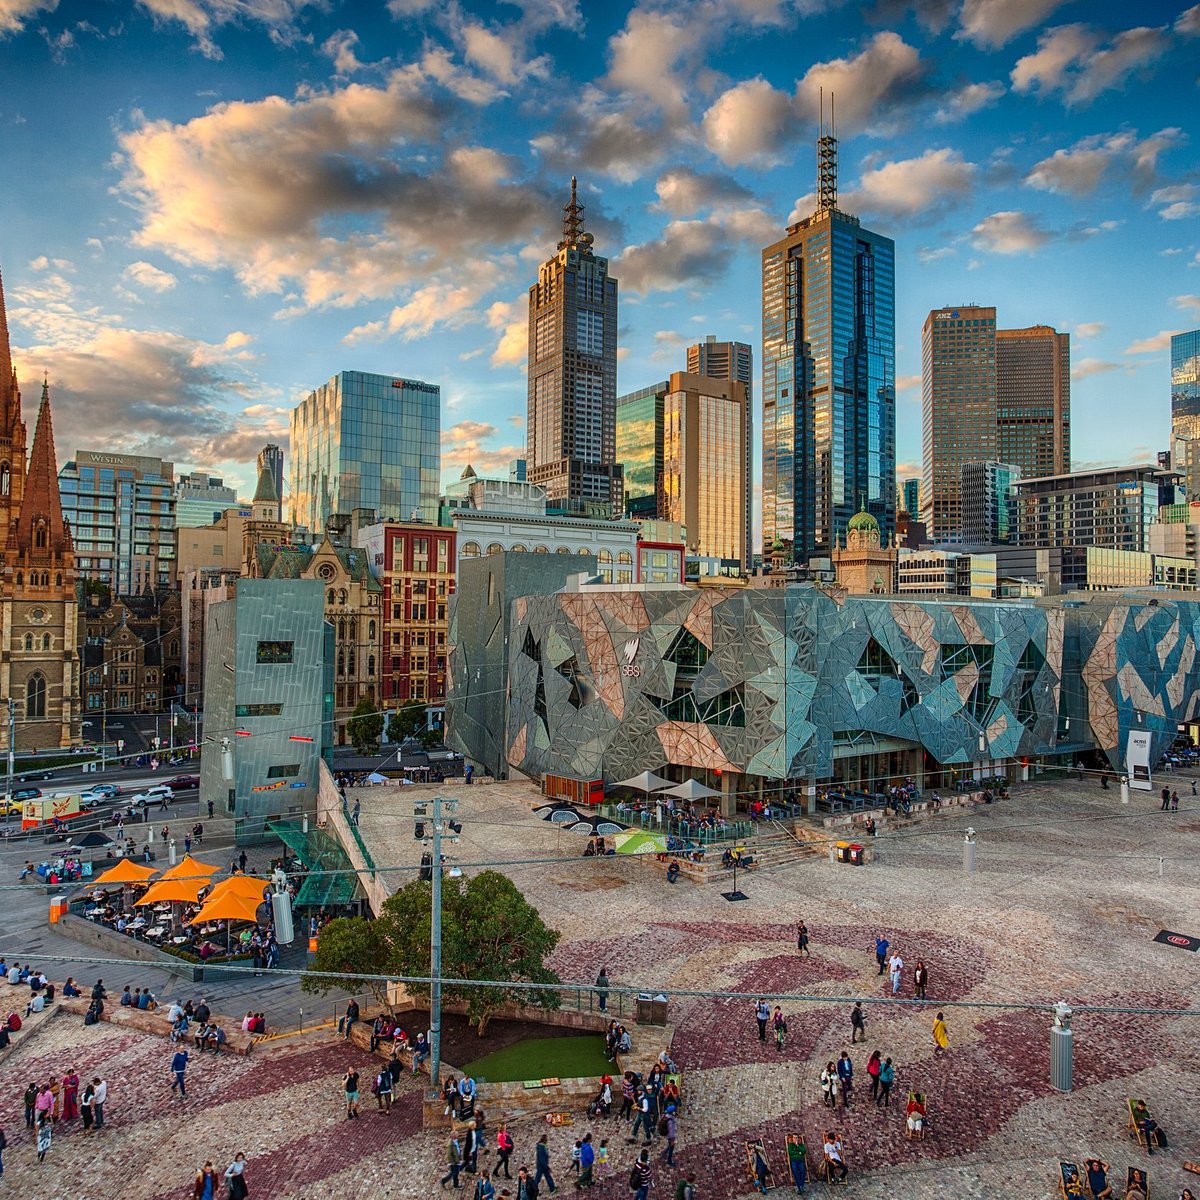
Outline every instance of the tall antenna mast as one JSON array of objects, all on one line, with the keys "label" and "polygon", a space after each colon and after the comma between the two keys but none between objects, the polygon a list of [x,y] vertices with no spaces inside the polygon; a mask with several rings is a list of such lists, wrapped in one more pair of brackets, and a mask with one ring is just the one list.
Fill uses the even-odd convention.
[{"label": "tall antenna mast", "polygon": [[834,94],[831,90],[831,112],[830,131],[826,134],[824,122],[823,87],[820,91],[820,121],[817,148],[818,177],[817,184],[817,209],[818,213],[837,209],[838,140],[836,136],[836,123],[834,115]]},{"label": "tall antenna mast", "polygon": [[570,202],[563,207],[563,236],[557,248],[562,249],[577,246],[587,240],[587,236],[584,232],[584,222],[583,215],[586,207],[577,201],[577,179],[573,176],[571,180],[571,191]]}]

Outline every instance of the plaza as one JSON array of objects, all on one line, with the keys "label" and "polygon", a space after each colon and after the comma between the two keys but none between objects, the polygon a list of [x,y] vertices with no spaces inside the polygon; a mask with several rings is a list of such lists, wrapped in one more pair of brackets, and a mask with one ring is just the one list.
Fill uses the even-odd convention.
[{"label": "plaza", "polygon": [[[1152,940],[1161,928],[1194,934],[1200,901],[1189,863],[1200,814],[1189,772],[1163,778],[1180,792],[1180,812],[1159,813],[1157,793],[1134,793],[1129,807],[1088,777],[1022,785],[1006,802],[947,811],[886,830],[863,869],[811,856],[738,878],[749,901],[729,903],[722,883],[669,885],[657,864],[635,857],[580,858],[586,840],[536,818],[537,790],[526,782],[442,789],[458,801],[461,841],[444,849],[456,864],[499,863],[562,938],[550,962],[566,982],[590,983],[605,965],[615,989],[667,992],[685,1093],[674,1171],[651,1148],[656,1193],[670,1196],[680,1172],[694,1171],[703,1200],[736,1200],[750,1194],[743,1144],[760,1135],[784,1184],[783,1136],[797,1132],[813,1145],[831,1125],[844,1135],[851,1197],[927,1198],[1055,1194],[1058,1161],[1102,1157],[1123,1180],[1127,1165],[1149,1170],[1153,1196],[1173,1196],[1190,1183],[1181,1163],[1200,1157],[1200,1123],[1195,1116],[1196,1038],[1193,1019],[1154,1011],[1196,1007],[1196,962],[1190,954]],[[341,1074],[351,1065],[369,1072],[369,1056],[321,1029],[261,1044],[249,1058],[200,1059],[190,1071],[187,1102],[169,1095],[167,1040],[131,1037],[107,1025],[85,1028],[65,1013],[11,1053],[0,1103],[9,1185],[37,1181],[42,1194],[177,1196],[207,1157],[222,1170],[238,1148],[248,1153],[251,1196],[322,1198],[358,1194],[431,1196],[444,1169],[445,1133],[420,1129],[420,1093],[407,1075],[390,1115],[377,1114],[366,1095],[363,1120],[347,1126],[341,1104]],[[112,1091],[101,1153],[74,1131],[58,1131],[46,1165],[39,1168],[20,1117],[20,1094],[28,1080],[70,1067],[106,1074]],[[421,843],[412,835],[412,802],[431,790],[380,786],[356,790],[363,842],[398,887],[420,863]],[[615,1170],[596,1195],[621,1196],[634,1152],[619,1121],[588,1122],[578,1113],[574,1125],[556,1130],[532,1119],[513,1126],[515,1164],[530,1163],[537,1138],[549,1131],[555,1179],[569,1184],[568,1149],[587,1129],[610,1140]],[[1074,1090],[1056,1093],[1049,1079],[1050,1012],[986,1006],[1059,1002],[1134,1011],[1075,1015]],[[910,967],[919,958],[930,968],[929,1003],[894,1005],[873,954],[876,934],[885,935]],[[688,997],[687,991],[814,996],[782,1003],[790,1031],[783,1051],[758,1040],[750,999]],[[1126,1136],[1125,1097],[1145,1097],[1171,1146],[1150,1158]],[[821,1108],[820,1068],[852,1049],[857,1081],[848,1112]],[[898,1070],[891,1108],[877,1110],[866,1094],[865,1058],[875,1048],[892,1057]],[[931,1134],[922,1142],[904,1138],[903,1104],[910,1088],[927,1093]],[[849,1012],[853,998],[865,1000],[867,1043],[850,1046]],[[935,1060],[930,1029],[937,1010],[947,1014],[949,1052]],[[964,874],[962,844],[967,825],[977,830],[977,870]],[[796,921],[809,925],[812,958],[796,956]],[[238,1013],[237,991],[209,995],[215,1009]],[[492,1145],[503,1112],[489,1104],[482,1090]],[[636,1047],[658,1036],[654,1027],[632,1027]],[[898,996],[912,1000],[910,969]]]}]

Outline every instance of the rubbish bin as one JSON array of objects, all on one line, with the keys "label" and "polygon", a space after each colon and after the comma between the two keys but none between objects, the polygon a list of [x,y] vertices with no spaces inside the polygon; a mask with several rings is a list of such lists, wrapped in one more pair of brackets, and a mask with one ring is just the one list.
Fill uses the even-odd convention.
[{"label": "rubbish bin", "polygon": [[851,843],[848,847],[849,862],[853,865],[860,866],[864,864],[863,851],[863,845],[856,843]]},{"label": "rubbish bin", "polygon": [[650,1020],[652,1024],[662,1026],[667,1025],[668,999],[666,995],[661,993],[653,997],[651,1004],[651,1015]]},{"label": "rubbish bin", "polygon": [[850,843],[846,841],[838,841],[836,844],[836,853],[837,861],[841,863],[846,863],[850,861],[850,857],[849,853]]},{"label": "rubbish bin", "polygon": [[635,1018],[638,1024],[648,1024],[653,1023],[653,1000],[650,993],[639,993],[636,998],[635,1007]]},{"label": "rubbish bin", "polygon": [[50,923],[58,923],[62,916],[67,915],[69,908],[67,897],[63,895],[55,895],[51,900],[49,908],[49,919]]}]

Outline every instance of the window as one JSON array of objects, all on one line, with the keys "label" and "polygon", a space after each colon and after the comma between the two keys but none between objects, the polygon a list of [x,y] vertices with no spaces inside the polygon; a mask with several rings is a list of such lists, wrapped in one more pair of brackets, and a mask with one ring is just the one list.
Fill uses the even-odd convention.
[{"label": "window", "polygon": [[127,692],[119,692],[117,698],[117,708],[129,708],[131,704],[131,693]]},{"label": "window", "polygon": [[497,554],[502,552],[503,548],[500,543],[493,542],[488,545],[487,550],[487,555]]},{"label": "window", "polygon": [[374,655],[368,656],[368,665],[367,672],[368,676],[373,677],[376,671],[376,660]]},{"label": "window", "polygon": [[131,681],[131,672],[127,669],[122,669],[117,672],[118,677],[117,681],[119,685],[129,685]]},{"label": "window", "polygon": [[373,641],[376,639],[376,621],[372,620],[368,624],[368,640]]},{"label": "window", "polygon": [[294,659],[294,641],[265,641],[261,640],[257,642],[256,659],[257,664],[291,664]]},{"label": "window", "polygon": [[283,708],[282,703],[260,703],[256,704],[240,704],[235,706],[235,715],[239,718],[248,717],[276,716],[281,715]]},{"label": "window", "polygon": [[617,562],[620,564],[632,564],[633,560],[631,553],[627,551],[619,551],[617,558]]},{"label": "window", "polygon": [[145,694],[145,702],[148,707],[152,707],[157,704],[157,693],[154,691],[147,691]]},{"label": "window", "polygon": [[612,564],[612,553],[607,549],[603,549],[598,552],[597,558],[599,563],[608,564]]},{"label": "window", "polygon": [[46,714],[46,680],[40,673],[35,673],[28,679],[26,687],[26,717],[31,719],[44,718]]},{"label": "window", "polygon": [[298,775],[301,769],[301,765],[297,763],[295,764],[280,764],[272,766],[268,769],[267,778],[284,778]]},{"label": "window", "polygon": [[33,635],[27,633],[24,638],[24,647],[26,651],[31,651],[33,648]]},{"label": "window", "polygon": [[469,541],[464,543],[459,552],[459,558],[468,558],[480,556],[480,548],[478,542],[473,541]]}]

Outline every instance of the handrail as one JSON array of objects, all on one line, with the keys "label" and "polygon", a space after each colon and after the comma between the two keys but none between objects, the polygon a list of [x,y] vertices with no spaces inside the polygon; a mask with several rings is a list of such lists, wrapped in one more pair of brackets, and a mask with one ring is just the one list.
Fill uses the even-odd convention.
[{"label": "handrail", "polygon": [[358,826],[351,816],[347,800],[342,798],[341,804],[346,823],[356,843],[373,878],[375,877],[377,868],[361,834]]}]

